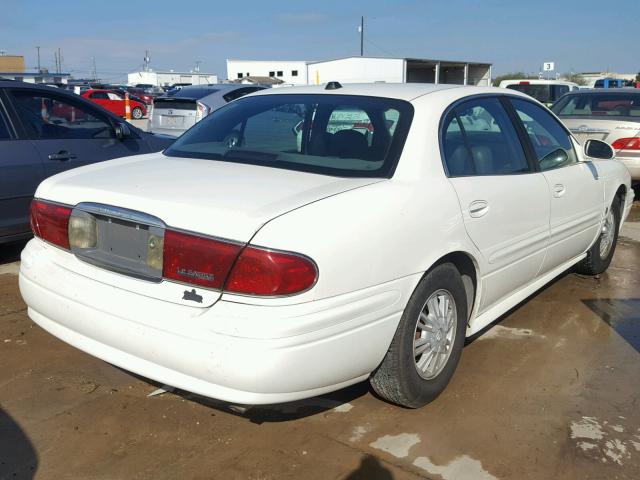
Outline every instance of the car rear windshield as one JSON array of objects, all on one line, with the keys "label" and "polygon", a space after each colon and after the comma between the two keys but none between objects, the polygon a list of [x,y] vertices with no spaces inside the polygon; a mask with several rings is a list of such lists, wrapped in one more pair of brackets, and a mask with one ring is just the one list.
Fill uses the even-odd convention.
[{"label": "car rear windshield", "polygon": [[566,96],[558,101],[552,108],[553,112],[560,117],[597,117],[597,118],[614,116],[615,117],[627,117],[636,121],[640,121],[640,94],[634,93],[626,93],[618,91],[613,93],[585,93]]},{"label": "car rear windshield", "polygon": [[216,111],[181,136],[164,154],[169,156],[194,158],[250,164],[345,177],[388,177],[392,175],[402,150],[413,116],[413,107],[406,101],[375,97],[328,94],[295,95],[291,94],[276,94],[242,98]]},{"label": "car rear windshield", "polygon": [[155,100],[154,105],[155,110],[163,109],[182,110],[196,110],[196,101],[191,99],[183,99],[171,97],[172,98],[159,98]]},{"label": "car rear windshield", "polygon": [[530,96],[542,103],[551,103],[555,101],[570,90],[569,86],[563,85],[541,84],[514,84],[507,86],[508,89],[517,90]]}]

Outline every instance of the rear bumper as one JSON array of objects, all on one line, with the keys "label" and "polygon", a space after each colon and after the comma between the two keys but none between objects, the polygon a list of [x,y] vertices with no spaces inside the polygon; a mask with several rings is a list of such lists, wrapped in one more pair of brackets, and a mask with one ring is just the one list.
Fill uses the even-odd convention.
[{"label": "rear bumper", "polygon": [[155,134],[159,134],[166,135],[173,137],[178,137],[183,134],[186,130],[187,129],[173,129],[161,128],[151,125],[149,129],[149,131]]},{"label": "rear bumper", "polygon": [[[74,273],[52,262],[39,239],[30,242],[23,252],[19,279],[21,292],[28,306],[29,316],[45,330],[81,350],[139,375],[192,392],[230,402],[244,404],[269,404],[301,399],[332,391],[365,379],[382,359],[391,341],[408,297],[403,291],[411,292],[414,278],[404,279],[336,298],[296,306],[294,315],[287,306],[251,306],[222,301],[207,309],[174,304],[132,293]],[[278,322],[287,323],[295,316],[302,325],[308,321],[309,329],[292,336],[282,337],[270,336],[270,330],[278,331]],[[255,338],[219,332],[234,332],[233,324],[246,322],[263,325]],[[324,319],[325,327],[318,323],[318,317]]]}]

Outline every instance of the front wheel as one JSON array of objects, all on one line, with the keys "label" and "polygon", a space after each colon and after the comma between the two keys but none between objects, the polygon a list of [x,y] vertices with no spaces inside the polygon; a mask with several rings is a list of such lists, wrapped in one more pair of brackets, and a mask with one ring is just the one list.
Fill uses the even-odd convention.
[{"label": "front wheel", "polygon": [[132,117],[135,119],[139,119],[143,118],[143,112],[141,108],[139,107],[134,107],[132,111]]},{"label": "front wheel", "polygon": [[576,272],[587,275],[597,275],[602,273],[608,269],[613,257],[618,237],[619,227],[621,216],[620,208],[622,204],[617,196],[606,215],[598,238],[587,252],[587,257],[576,266]]},{"label": "front wheel", "polygon": [[376,393],[391,402],[410,408],[418,408],[434,400],[445,388],[453,375],[461,355],[466,332],[467,300],[464,284],[458,271],[452,263],[445,263],[436,267],[421,280],[411,297],[405,309],[389,349],[381,364],[370,378],[371,385]]}]

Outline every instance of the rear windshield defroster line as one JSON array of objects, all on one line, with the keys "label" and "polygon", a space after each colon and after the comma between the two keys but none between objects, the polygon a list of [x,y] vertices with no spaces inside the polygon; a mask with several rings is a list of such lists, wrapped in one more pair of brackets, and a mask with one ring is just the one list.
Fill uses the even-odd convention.
[{"label": "rear windshield defroster line", "polygon": [[332,94],[271,94],[241,98],[217,110],[189,130],[163,153],[167,156],[247,164],[342,177],[390,178],[394,172],[402,152],[414,113],[413,106],[407,101],[380,97]]}]

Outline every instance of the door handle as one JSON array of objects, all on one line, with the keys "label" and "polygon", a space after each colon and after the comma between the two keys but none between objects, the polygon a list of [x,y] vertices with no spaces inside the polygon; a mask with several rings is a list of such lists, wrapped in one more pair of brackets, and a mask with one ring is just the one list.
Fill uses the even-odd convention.
[{"label": "door handle", "polygon": [[471,217],[478,218],[484,216],[489,210],[489,202],[482,200],[477,200],[472,202],[469,206],[469,214]]},{"label": "door handle", "polygon": [[61,151],[57,153],[53,153],[48,155],[49,160],[66,161],[73,159],[76,159],[77,157],[76,155],[64,150]]},{"label": "door handle", "polygon": [[555,184],[553,188],[553,192],[554,197],[558,198],[563,196],[564,195],[566,191],[566,187],[562,184]]}]

